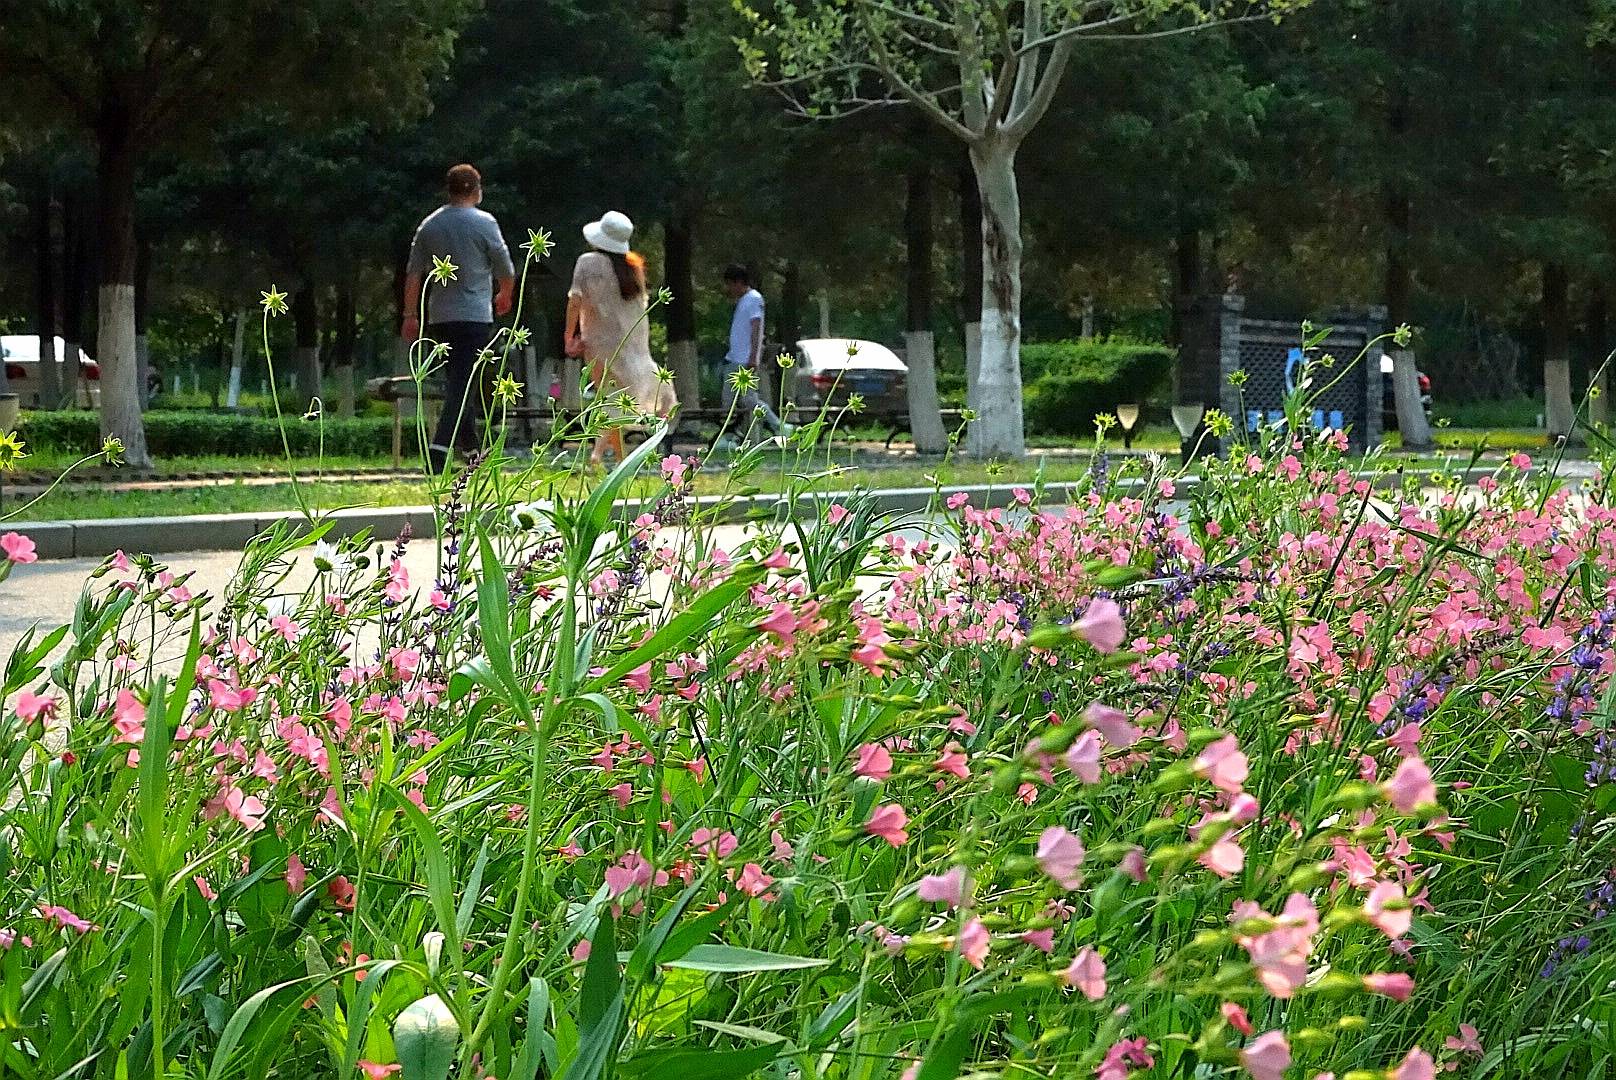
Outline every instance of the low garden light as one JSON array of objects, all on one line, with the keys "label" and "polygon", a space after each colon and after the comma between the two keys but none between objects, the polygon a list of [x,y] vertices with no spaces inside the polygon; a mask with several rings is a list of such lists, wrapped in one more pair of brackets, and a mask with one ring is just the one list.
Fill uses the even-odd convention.
[{"label": "low garden light", "polygon": [[1194,437],[1201,424],[1205,414],[1205,407],[1203,403],[1196,402],[1171,406],[1171,414],[1174,425],[1181,437],[1181,461],[1186,465],[1190,463],[1194,449]]},{"label": "low garden light", "polygon": [[1131,449],[1132,439],[1140,421],[1141,407],[1136,403],[1116,405],[1115,413],[1123,436],[1124,450]]}]

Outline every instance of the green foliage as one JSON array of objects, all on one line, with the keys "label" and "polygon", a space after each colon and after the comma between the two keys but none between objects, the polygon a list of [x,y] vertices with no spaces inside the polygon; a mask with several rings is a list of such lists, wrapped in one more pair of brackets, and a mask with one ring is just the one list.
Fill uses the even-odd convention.
[{"label": "green foliage", "polygon": [[[148,445],[153,455],[160,457],[202,454],[244,457],[280,456],[284,452],[279,427],[272,418],[209,413],[193,410],[153,410],[145,415]],[[288,420],[286,434],[292,453],[302,456],[317,454],[375,456],[391,450],[392,420],[380,417],[363,417],[354,419]],[[26,412],[18,427],[25,444],[39,449],[81,454],[95,453],[102,443],[98,416],[88,411]]]},{"label": "green foliage", "polygon": [[1093,432],[1095,414],[1113,411],[1118,404],[1128,402],[1148,403],[1162,395],[1167,386],[1176,352],[1167,346],[1121,339],[1094,339],[1025,344],[1021,351],[1028,431],[1035,434],[1086,435]]}]

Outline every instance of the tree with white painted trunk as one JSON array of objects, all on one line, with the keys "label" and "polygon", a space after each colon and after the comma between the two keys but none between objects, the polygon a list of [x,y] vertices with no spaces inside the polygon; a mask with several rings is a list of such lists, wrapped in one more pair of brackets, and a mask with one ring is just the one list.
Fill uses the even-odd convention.
[{"label": "tree with white painted trunk", "polygon": [[981,197],[983,272],[980,358],[970,403],[977,415],[968,430],[968,448],[979,457],[1017,457],[1025,453],[1019,356],[1022,236],[1015,161],[1019,147],[1043,117],[1080,42],[1155,38],[1188,33],[1235,21],[1271,18],[1304,5],[1307,0],[818,0],[773,4],[766,0],[741,0],[751,30],[740,46],[749,71],[757,81],[783,90],[794,109],[811,116],[829,116],[892,103],[908,104],[965,145]]},{"label": "tree with white painted trunk", "polygon": [[0,71],[6,72],[7,113],[25,117],[32,126],[76,132],[90,143],[95,155],[98,335],[102,434],[122,442],[126,459],[135,466],[150,464],[141,414],[143,390],[136,336],[137,251],[135,211],[140,168],[150,154],[204,137],[243,115],[283,110],[300,120],[355,115],[398,120],[425,106],[428,78],[446,68],[456,33],[475,0],[300,0],[295,16],[274,0],[14,0],[6,5],[0,41]]}]

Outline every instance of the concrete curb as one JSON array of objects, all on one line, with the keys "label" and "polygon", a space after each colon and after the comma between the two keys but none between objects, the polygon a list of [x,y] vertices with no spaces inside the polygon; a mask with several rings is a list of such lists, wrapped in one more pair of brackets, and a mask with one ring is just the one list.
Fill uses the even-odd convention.
[{"label": "concrete curb", "polygon": [[[277,526],[300,527],[303,518],[295,512],[252,513],[20,523],[0,527],[0,531],[14,531],[33,539],[40,559],[98,558],[119,550],[157,555],[188,551],[242,550],[253,536]],[[700,509],[721,508],[715,520],[730,524],[759,519],[789,520],[815,518],[823,507],[856,495],[849,491],[830,491],[800,496],[794,502],[781,495],[758,495],[729,499],[707,496],[691,500]],[[352,536],[367,530],[378,540],[392,540],[408,522],[415,538],[435,536],[438,521],[433,506],[347,508],[329,514],[331,538]],[[924,512],[937,494],[934,488],[883,489],[871,492],[882,515]],[[1029,482],[943,487],[941,496],[963,491],[977,508],[1002,508],[1014,503],[1013,488],[1031,486]],[[1043,490],[1043,503],[1065,504],[1083,482],[1048,483]],[[649,508],[647,500],[625,500],[614,504],[615,517],[631,519]],[[1398,482],[1397,474],[1358,474],[1390,487]],[[1186,494],[1200,483],[1196,477],[1177,480],[1179,492]],[[1466,484],[1493,470],[1475,469],[1463,473]]]}]

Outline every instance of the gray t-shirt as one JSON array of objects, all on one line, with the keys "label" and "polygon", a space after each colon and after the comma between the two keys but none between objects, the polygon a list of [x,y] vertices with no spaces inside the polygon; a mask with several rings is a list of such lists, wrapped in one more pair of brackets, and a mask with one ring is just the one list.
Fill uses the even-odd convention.
[{"label": "gray t-shirt", "polygon": [[[451,322],[491,323],[493,319],[493,280],[515,277],[513,262],[494,216],[474,207],[445,205],[423,219],[413,239],[407,271],[423,275],[428,324]],[[447,257],[456,265],[455,279],[439,285],[428,277],[437,257]]]}]

